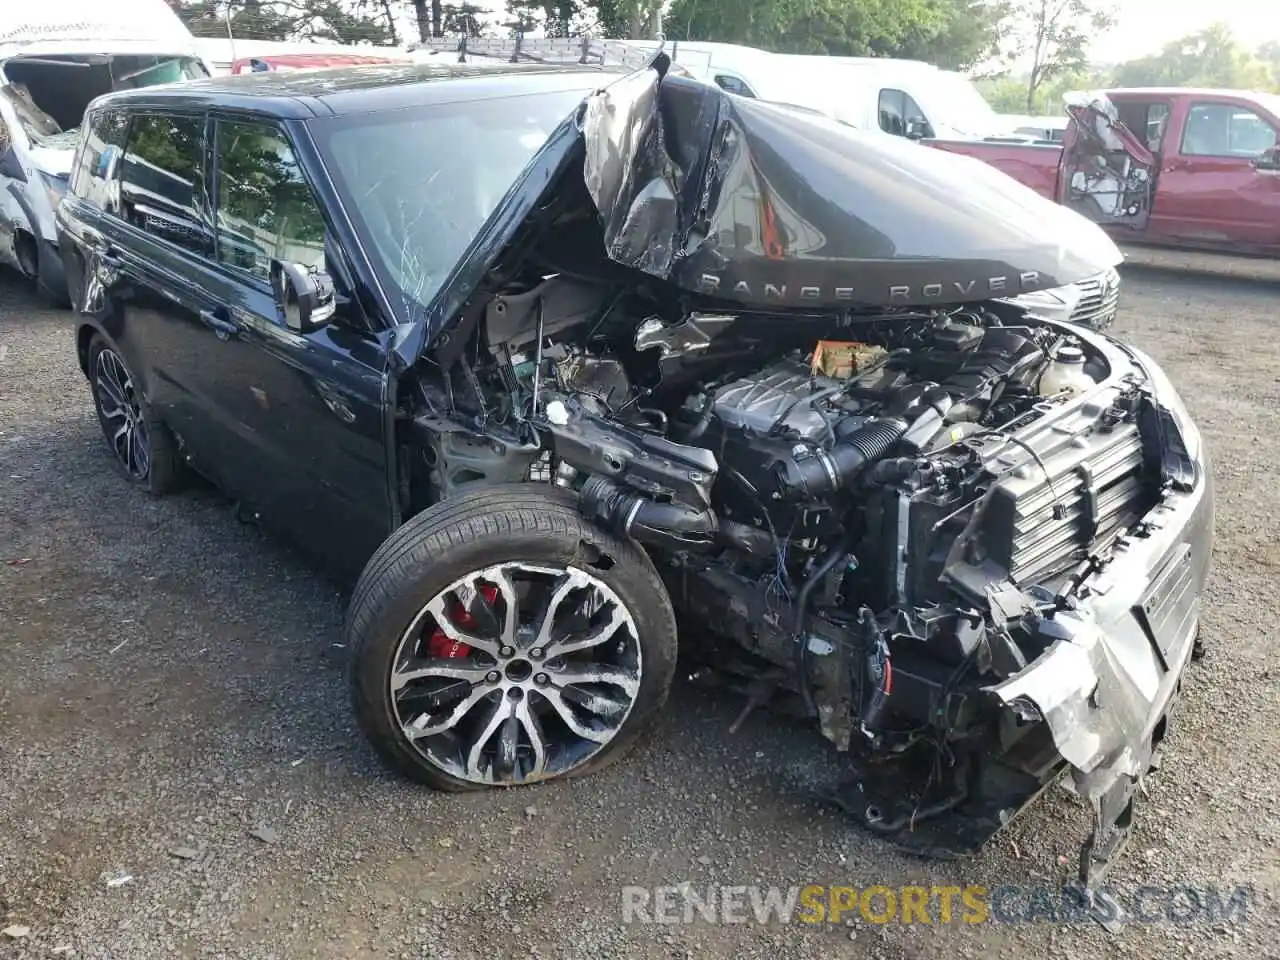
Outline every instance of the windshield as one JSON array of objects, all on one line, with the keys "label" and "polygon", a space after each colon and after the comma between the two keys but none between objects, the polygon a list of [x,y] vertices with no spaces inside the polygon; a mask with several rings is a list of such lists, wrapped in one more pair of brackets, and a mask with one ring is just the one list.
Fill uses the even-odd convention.
[{"label": "windshield", "polygon": [[558,125],[571,115],[590,88],[443,104],[312,122],[319,147],[379,275],[410,318],[417,318],[439,291],[447,277],[527,165]]},{"label": "windshield", "polygon": [[926,108],[934,123],[969,137],[979,138],[1001,132],[1002,124],[998,116],[990,105],[977,90],[969,79],[960,74],[947,71],[938,71],[928,86],[929,102]]}]

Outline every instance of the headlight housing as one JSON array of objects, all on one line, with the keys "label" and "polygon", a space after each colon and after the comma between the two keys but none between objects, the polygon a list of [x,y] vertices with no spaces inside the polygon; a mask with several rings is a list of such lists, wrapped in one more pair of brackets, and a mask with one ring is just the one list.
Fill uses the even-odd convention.
[{"label": "headlight housing", "polygon": [[1031,291],[1009,299],[1014,303],[1036,316],[1049,320],[1065,322],[1070,320],[1081,297],[1080,288],[1073,283],[1064,286],[1043,290]]},{"label": "headlight housing", "polygon": [[1120,292],[1120,275],[1112,266],[1101,273],[1083,280],[1047,290],[1029,292],[1009,299],[1032,313],[1045,319],[1074,323],[1087,328],[1102,331],[1110,326],[1115,316]]}]

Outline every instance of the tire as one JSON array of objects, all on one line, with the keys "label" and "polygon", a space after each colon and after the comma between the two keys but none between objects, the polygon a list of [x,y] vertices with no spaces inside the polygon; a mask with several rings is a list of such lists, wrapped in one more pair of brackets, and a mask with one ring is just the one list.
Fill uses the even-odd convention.
[{"label": "tire", "polygon": [[46,304],[58,309],[68,309],[72,306],[65,272],[61,260],[48,244],[41,244],[39,248],[38,269],[36,280],[37,293]]},{"label": "tire", "polygon": [[64,281],[45,280],[43,272],[36,282],[37,294],[48,306],[61,310],[70,310],[72,302]]},{"label": "tire", "polygon": [[[439,790],[459,792],[590,774],[617,760],[649,730],[667,699],[676,666],[677,642],[675,619],[667,593],[654,567],[639,547],[596,528],[579,515],[575,495],[550,485],[503,484],[446,500],[412,518],[390,536],[368,562],[355,590],[346,620],[346,643],[352,652],[351,695],[359,726],[383,761],[401,775]],[[392,691],[393,675],[405,649],[420,650],[435,617],[406,636],[411,624],[419,623],[425,605],[459,579],[476,586],[470,609],[476,612],[482,590],[494,638],[501,638],[498,591],[469,575],[510,562],[570,570],[546,586],[533,582],[526,597],[541,589],[552,595],[570,576],[591,579],[590,597],[611,595],[618,601],[601,607],[612,617],[631,618],[611,636],[619,639],[555,658],[556,643],[547,643],[546,661],[533,661],[536,673],[523,683],[543,682],[542,688],[525,687],[526,716],[541,717],[531,724],[508,719],[494,729],[511,690],[487,694],[471,710],[480,713],[476,729],[501,731],[490,740],[479,737],[480,747],[460,736],[459,756],[470,747],[470,758],[497,740],[487,771],[480,764],[450,765],[433,743],[449,740],[461,723],[444,733],[411,740],[406,731],[413,713]],[[628,675],[635,692],[606,688],[630,699],[630,706],[607,742],[587,751],[573,765],[537,764],[531,728],[541,735],[564,728],[568,745],[554,752],[564,757],[575,757],[574,732],[562,719],[570,685],[558,687],[557,662],[575,668],[620,675],[611,664],[578,662],[577,656],[607,657],[615,654],[629,665],[638,663],[638,678]],[[474,648],[464,655],[470,679],[460,680],[468,701],[487,687],[471,663],[492,664],[487,686],[501,670],[503,685],[511,679],[521,657],[544,655],[526,633],[508,662]],[[443,630],[436,626],[428,644],[438,641]]]},{"label": "tire", "polygon": [[[181,458],[173,435],[152,410],[140,390],[134,387],[136,381],[121,355],[100,335],[94,335],[90,343],[87,358],[87,372],[99,424],[112,459],[127,480],[157,496],[173,492],[181,487],[184,478]],[[125,403],[130,409],[123,418],[145,428],[135,437],[145,442],[146,461],[143,465],[135,455],[131,460],[115,439],[123,421],[114,411],[119,405],[110,394],[110,374],[100,375],[100,367],[104,363],[108,369],[118,369],[126,381],[115,386],[124,386]]]}]

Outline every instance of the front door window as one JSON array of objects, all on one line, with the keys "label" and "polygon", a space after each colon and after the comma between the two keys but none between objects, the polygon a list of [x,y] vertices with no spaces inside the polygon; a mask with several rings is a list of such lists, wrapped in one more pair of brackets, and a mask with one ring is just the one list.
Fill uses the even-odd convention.
[{"label": "front door window", "polygon": [[320,209],[284,134],[272,124],[248,121],[220,121],[218,125],[219,161],[217,183],[217,258],[220,263],[243,271],[262,281],[269,279],[272,260],[281,260],[324,271],[324,224]]}]

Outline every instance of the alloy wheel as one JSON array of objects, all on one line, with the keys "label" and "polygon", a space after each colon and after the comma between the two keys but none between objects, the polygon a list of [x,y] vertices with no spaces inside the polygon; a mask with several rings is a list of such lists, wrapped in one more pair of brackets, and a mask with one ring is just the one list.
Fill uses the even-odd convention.
[{"label": "alloy wheel", "polygon": [[140,401],[131,376],[121,359],[109,347],[98,351],[94,372],[95,392],[104,433],[115,455],[130,476],[136,480],[146,480],[151,466],[151,450],[150,437]]},{"label": "alloy wheel", "polygon": [[643,666],[635,619],[615,592],[595,575],[575,567],[508,562],[481,569],[456,580],[429,600],[400,638],[388,683],[396,722],[405,738],[428,762],[452,776],[479,784],[520,784],[563,775],[586,763],[612,740],[623,727],[639,693]]}]

